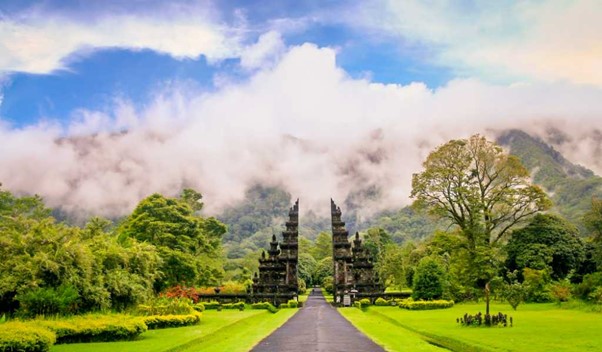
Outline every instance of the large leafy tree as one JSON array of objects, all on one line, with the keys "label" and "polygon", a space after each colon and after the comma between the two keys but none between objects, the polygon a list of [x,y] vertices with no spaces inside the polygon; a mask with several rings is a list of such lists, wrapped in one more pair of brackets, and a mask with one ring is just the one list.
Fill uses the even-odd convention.
[{"label": "large leafy tree", "polygon": [[188,285],[215,285],[223,275],[221,243],[221,237],[227,231],[226,226],[214,218],[202,218],[195,213],[201,208],[199,201],[202,197],[197,192],[190,190],[185,190],[180,198],[172,198],[154,194],[141,201],[130,216],[122,223],[119,230],[122,240],[133,238],[139,241],[149,243],[156,246],[163,262],[161,269],[162,277],[155,282],[155,289],[160,290],[177,284]]},{"label": "large leafy tree", "polygon": [[551,203],[544,191],[540,187],[531,184],[528,170],[523,166],[517,157],[505,153],[501,147],[479,135],[474,135],[468,139],[452,140],[431,152],[423,164],[425,170],[413,176],[411,197],[415,198],[414,206],[419,209],[425,209],[434,215],[448,220],[459,227],[465,242],[466,254],[463,275],[484,290],[486,298],[486,310],[489,314],[489,303],[490,283],[496,273],[499,263],[499,243],[512,229],[528,220],[540,211],[548,209]]},{"label": "large leafy tree", "polygon": [[558,216],[537,214],[527,226],[512,232],[512,236],[505,248],[508,254],[506,265],[509,270],[523,269],[527,267],[540,270],[547,269],[553,279],[564,279],[571,270],[576,270],[585,257],[585,245],[579,237],[577,228]]},{"label": "large leafy tree", "polygon": [[415,198],[414,205],[418,208],[427,209],[430,213],[447,219],[460,228],[472,248],[482,245],[496,244],[515,226],[526,221],[535,214],[550,207],[551,203],[543,190],[539,187],[530,183],[529,173],[516,156],[505,154],[501,147],[479,135],[474,135],[468,139],[453,140],[441,146],[431,153],[423,164],[425,170],[413,176],[411,197]]}]

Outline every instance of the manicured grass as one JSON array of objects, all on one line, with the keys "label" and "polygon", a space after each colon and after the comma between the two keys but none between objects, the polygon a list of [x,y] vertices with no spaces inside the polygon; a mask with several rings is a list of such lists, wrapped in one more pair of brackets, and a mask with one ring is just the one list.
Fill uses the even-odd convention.
[{"label": "manicured grass", "polygon": [[434,346],[425,341],[421,336],[406,329],[401,329],[387,319],[384,319],[374,314],[365,313],[356,308],[342,308],[338,311],[362,332],[366,335],[370,337],[373,341],[382,346],[388,351],[444,351],[444,349]]},{"label": "manicured grass", "polygon": [[264,315],[242,320],[229,327],[215,332],[197,343],[192,344],[188,344],[187,348],[177,350],[189,352],[195,351],[212,352],[221,352],[225,351],[232,352],[246,352],[283,324],[299,310],[297,309],[282,309],[274,314],[264,311]]},{"label": "manicured grass", "polygon": [[[409,331],[420,335],[424,339],[455,351],[598,351],[602,351],[602,314],[573,310],[561,309],[553,304],[522,304],[515,312],[507,304],[492,304],[491,313],[501,311],[513,317],[514,326],[505,328],[499,327],[490,328],[482,327],[463,327],[456,323],[456,319],[466,313],[473,314],[484,310],[483,304],[459,304],[450,309],[426,311],[410,311],[393,307],[371,307],[361,316],[361,311],[353,312],[350,320],[362,330],[362,324],[368,324],[375,319],[386,320],[389,324],[396,325],[401,338]],[[369,329],[364,332],[376,341],[386,341],[390,334],[386,329]],[[405,349],[391,345],[390,351]],[[340,310],[344,315],[348,315],[344,310]]]},{"label": "manicured grass", "polygon": [[199,325],[186,327],[154,330],[143,333],[138,340],[134,341],[105,343],[94,343],[55,345],[50,352],[74,352],[83,350],[92,352],[141,351],[148,352],[171,351],[248,351],[263,338],[285,322],[295,313],[298,309],[284,309],[274,314],[268,312],[264,310],[246,310],[241,312],[237,310],[211,311],[205,311]]}]

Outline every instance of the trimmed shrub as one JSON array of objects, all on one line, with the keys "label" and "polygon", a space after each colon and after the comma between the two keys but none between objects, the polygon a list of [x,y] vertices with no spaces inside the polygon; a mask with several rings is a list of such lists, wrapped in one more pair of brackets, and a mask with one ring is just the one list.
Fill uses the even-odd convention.
[{"label": "trimmed shrub", "polygon": [[360,309],[362,309],[362,305],[361,301],[355,301],[353,304],[354,307]]},{"label": "trimmed shrub", "polygon": [[7,322],[9,323],[4,323],[0,329],[0,352],[11,352],[15,351],[32,352],[42,352],[49,351],[50,347],[56,342],[56,334],[46,328],[32,324],[29,324],[21,322]]},{"label": "trimmed shrub", "polygon": [[202,312],[201,313],[205,311],[205,305],[202,303],[200,302],[193,305],[193,309],[198,312]]},{"label": "trimmed shrub", "polygon": [[222,306],[223,309],[239,309],[237,310],[243,311],[245,308],[245,303],[241,301],[241,302],[234,303],[230,303],[224,304]]},{"label": "trimmed shrub", "polygon": [[212,301],[208,302],[203,302],[203,303],[205,310],[216,310],[221,306],[219,302],[215,301]]},{"label": "trimmed shrub", "polygon": [[400,301],[399,307],[403,309],[414,310],[429,310],[450,308],[454,306],[454,301],[441,300],[425,301],[420,300],[418,301],[409,300]]},{"label": "trimmed shrub", "polygon": [[278,309],[268,302],[259,302],[251,305],[251,308],[254,309],[265,309],[271,312],[271,313],[275,313],[279,310]]},{"label": "trimmed shrub", "polygon": [[360,299],[359,302],[360,302],[362,306],[370,306],[371,304],[371,303],[370,299],[366,298],[362,298],[364,299]]},{"label": "trimmed shrub", "polygon": [[196,312],[188,315],[161,315],[147,316],[143,318],[144,322],[149,330],[160,329],[186,326],[195,325],[199,323],[201,319],[201,313]]},{"label": "trimmed shrub", "polygon": [[286,303],[282,303],[279,305],[279,309],[282,309],[289,308],[289,305]]},{"label": "trimmed shrub", "polygon": [[99,342],[105,342],[127,340],[132,340],[148,329],[142,318],[123,315],[107,315],[101,316],[85,315],[63,320],[44,320],[36,321],[35,324],[53,331],[57,337],[56,342],[60,343]]},{"label": "trimmed shrub", "polygon": [[378,298],[377,298],[374,304],[376,306],[389,306],[391,305],[391,301],[389,301],[381,297],[380,297]]},{"label": "trimmed shrub", "polygon": [[299,302],[298,302],[295,300],[289,300],[288,303],[289,308],[297,308]]}]

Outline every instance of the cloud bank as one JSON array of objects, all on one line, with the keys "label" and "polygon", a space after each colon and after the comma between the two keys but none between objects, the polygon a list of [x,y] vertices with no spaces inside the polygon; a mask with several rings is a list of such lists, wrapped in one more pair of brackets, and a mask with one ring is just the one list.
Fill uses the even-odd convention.
[{"label": "cloud bank", "polygon": [[[0,180],[7,189],[20,193],[37,193],[45,197],[49,204],[83,216],[94,214],[117,216],[130,212],[140,199],[154,192],[176,195],[182,187],[195,187],[204,194],[209,214],[240,199],[249,185],[258,182],[281,186],[303,201],[304,212],[309,209],[325,215],[330,197],[343,201],[350,193],[370,189],[380,190],[381,199],[365,205],[365,211],[408,204],[411,185],[411,174],[420,171],[422,162],[431,150],[450,139],[463,138],[475,133],[495,134],[492,129],[519,127],[545,135],[551,126],[559,126],[568,137],[558,144],[562,152],[571,150],[577,160],[602,174],[602,165],[593,161],[600,157],[600,146],[590,145],[594,139],[579,138],[602,130],[602,91],[598,87],[548,83],[512,85],[494,85],[471,79],[454,80],[435,91],[420,83],[404,85],[374,83],[365,79],[354,79],[336,65],[336,50],[306,44],[285,49],[276,62],[254,72],[249,80],[241,83],[226,83],[214,92],[200,92],[188,86],[166,88],[143,108],[137,110],[127,102],[119,102],[108,112],[81,110],[66,131],[58,126],[41,124],[20,129],[0,125]],[[277,38],[266,38],[252,58],[270,57],[262,54],[262,45],[279,47]]]},{"label": "cloud bank", "polygon": [[596,0],[500,1],[466,1],[375,0],[362,11],[354,11],[346,20],[353,26],[361,24],[382,34],[388,34],[406,42],[422,44],[428,46],[433,54],[434,63],[455,69],[460,74],[484,77],[500,81],[512,78],[567,82],[598,85],[602,85],[602,2]]},{"label": "cloud bank", "polygon": [[45,74],[68,68],[67,61],[74,55],[81,55],[93,50],[112,48],[119,48],[133,50],[142,50],[146,49],[169,55],[177,59],[196,59],[203,55],[210,63],[228,58],[239,57],[242,47],[241,28],[219,24],[209,10],[195,5],[193,8],[174,11],[162,8],[160,17],[141,14],[137,15],[122,14],[101,16],[97,18],[82,18],[41,11],[31,11],[23,15],[0,18],[0,72],[24,72],[38,74]]}]

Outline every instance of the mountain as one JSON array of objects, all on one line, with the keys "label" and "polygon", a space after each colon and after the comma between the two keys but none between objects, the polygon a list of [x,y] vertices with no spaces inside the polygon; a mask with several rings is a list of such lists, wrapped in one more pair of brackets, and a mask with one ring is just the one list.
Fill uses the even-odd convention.
[{"label": "mountain", "polygon": [[[540,185],[550,196],[554,203],[552,211],[558,213],[574,224],[581,230],[583,235],[587,234],[582,223],[583,214],[589,210],[592,196],[602,197],[602,178],[589,169],[571,162],[551,146],[542,140],[523,131],[514,129],[499,132],[496,142],[512,154],[517,156],[530,171],[534,183]],[[255,185],[246,192],[245,199],[240,203],[224,211],[218,218],[229,226],[229,231],[224,237],[224,244],[229,258],[240,258],[250,252],[267,247],[273,233],[280,234],[289,207],[292,203],[291,195],[280,187]],[[400,243],[411,240],[422,240],[429,237],[436,229],[445,230],[450,226],[447,222],[434,219],[424,214],[417,213],[410,207],[384,210],[360,221],[358,215],[365,199],[377,201],[381,194],[377,188],[371,188],[358,193],[351,193],[342,204],[344,209],[343,218],[351,234],[355,231],[364,231],[372,227],[380,227],[389,233],[394,241]],[[320,231],[330,231],[330,219],[321,217],[310,212],[305,214],[301,223],[300,235],[313,241]]]},{"label": "mountain", "polygon": [[532,136],[521,130],[509,130],[501,132],[497,139],[497,143],[504,147],[512,154],[517,156],[530,171],[534,183],[539,185],[547,192],[554,203],[553,211],[558,213],[579,227],[583,234],[585,230],[582,221],[583,214],[591,207],[591,198],[595,196],[602,197],[602,178],[590,170],[582,166],[571,163],[563,155],[540,139]]}]

